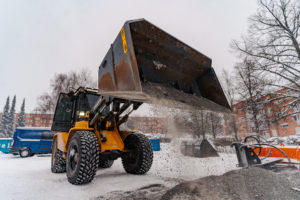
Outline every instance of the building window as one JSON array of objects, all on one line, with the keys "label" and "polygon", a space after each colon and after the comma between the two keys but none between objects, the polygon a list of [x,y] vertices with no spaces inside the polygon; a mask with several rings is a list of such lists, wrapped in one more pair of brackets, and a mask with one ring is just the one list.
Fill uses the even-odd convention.
[{"label": "building window", "polygon": [[300,110],[300,105],[296,105],[294,108],[294,110],[295,112],[299,112]]},{"label": "building window", "polygon": [[249,127],[254,127],[255,126],[253,121],[249,121],[248,124]]},{"label": "building window", "polygon": [[246,117],[251,119],[253,116],[248,110],[246,113]]},{"label": "building window", "polygon": [[276,130],[272,130],[272,137],[277,137],[278,135]]},{"label": "building window", "polygon": [[283,123],[285,124],[280,124],[280,128],[284,128],[289,126],[288,123]]},{"label": "building window", "polygon": [[267,138],[270,138],[270,133],[268,132],[264,132],[264,136]]},{"label": "building window", "polygon": [[288,90],[287,90],[286,94],[288,95],[292,95],[293,93],[291,89],[290,89]]},{"label": "building window", "polygon": [[268,115],[269,114],[272,114],[272,108],[269,107],[267,110]]},{"label": "building window", "polygon": [[298,120],[297,115],[294,115],[292,116],[294,121],[297,121]]},{"label": "building window", "polygon": [[279,101],[276,101],[273,103],[277,105],[283,103],[283,100],[277,100]]}]

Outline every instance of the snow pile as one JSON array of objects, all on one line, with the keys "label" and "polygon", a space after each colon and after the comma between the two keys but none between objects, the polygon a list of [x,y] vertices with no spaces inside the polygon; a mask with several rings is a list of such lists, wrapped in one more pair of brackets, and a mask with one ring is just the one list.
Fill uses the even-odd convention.
[{"label": "snow pile", "polygon": [[290,135],[292,136],[280,137],[272,137],[267,140],[269,142],[273,144],[300,144],[300,135]]},{"label": "snow pile", "polygon": [[173,140],[170,144],[161,143],[161,151],[154,154],[154,163],[149,173],[157,176],[164,177],[168,177],[180,179],[189,180],[211,175],[220,175],[224,173],[237,168],[236,166],[238,162],[235,154],[220,154],[220,157],[200,158],[191,157],[183,156],[180,151],[181,140]]},{"label": "snow pile", "polygon": [[229,172],[221,176],[211,176],[188,182],[182,183],[169,190],[161,199],[165,200],[186,199],[212,199],[216,200],[221,199],[238,199],[249,200],[256,199],[260,200],[267,199],[287,199],[291,200],[296,199],[300,199],[300,193],[293,190],[293,186],[287,178],[273,172],[259,168],[249,168]]}]

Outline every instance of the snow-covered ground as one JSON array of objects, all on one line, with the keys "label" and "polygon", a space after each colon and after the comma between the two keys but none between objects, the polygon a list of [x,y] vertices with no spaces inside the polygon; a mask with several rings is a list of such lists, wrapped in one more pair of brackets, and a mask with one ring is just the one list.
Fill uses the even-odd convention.
[{"label": "snow-covered ground", "polygon": [[220,175],[231,170],[236,169],[237,160],[235,154],[221,154],[220,157],[212,158],[195,158],[182,156],[179,152],[179,144],[173,143],[169,144],[161,144],[161,151],[154,153],[154,159],[152,169],[145,175],[130,175],[125,172],[119,158],[110,169],[98,170],[94,179],[90,184],[78,186],[72,185],[67,181],[66,174],[55,174],[51,173],[50,166],[51,155],[41,155],[23,159],[18,156],[9,155],[0,153],[0,181],[1,179],[0,193],[1,199],[74,199],[93,199],[104,195],[109,195],[110,192],[117,191],[125,191],[134,190],[146,186],[154,184],[160,184],[169,187],[173,186],[184,180],[190,180],[211,175]]}]

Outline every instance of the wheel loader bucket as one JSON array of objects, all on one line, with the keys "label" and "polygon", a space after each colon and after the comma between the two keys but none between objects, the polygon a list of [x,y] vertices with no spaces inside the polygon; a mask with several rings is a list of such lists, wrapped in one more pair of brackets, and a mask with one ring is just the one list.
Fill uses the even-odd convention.
[{"label": "wheel loader bucket", "polygon": [[108,95],[128,99],[135,101],[165,105],[170,107],[185,108],[189,108],[196,107],[202,110],[209,110],[225,112],[229,111],[230,107],[224,94],[220,84],[211,65],[211,59],[192,48],[144,19],[127,21],[116,38],[99,67],[98,80],[99,93],[103,95]]}]

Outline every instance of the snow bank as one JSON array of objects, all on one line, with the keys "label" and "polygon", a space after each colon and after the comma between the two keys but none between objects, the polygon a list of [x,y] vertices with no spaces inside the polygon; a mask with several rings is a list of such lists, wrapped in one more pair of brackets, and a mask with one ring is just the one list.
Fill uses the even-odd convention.
[{"label": "snow bank", "polygon": [[183,156],[180,152],[180,141],[174,141],[169,144],[161,143],[161,151],[154,154],[154,163],[149,173],[158,176],[162,177],[175,178],[187,180],[190,180],[207,176],[212,175],[220,175],[224,173],[237,168],[236,166],[238,162],[235,154],[227,154],[221,153],[220,157],[200,158],[191,157]]},{"label": "snow bank", "polygon": [[78,186],[72,185],[67,181],[66,174],[52,174],[50,168],[51,155],[37,156],[26,158],[22,158],[8,154],[0,154],[0,169],[1,185],[0,189],[1,199],[46,199],[70,199],[74,200],[85,199],[93,199],[113,191],[125,191],[134,190],[152,184],[159,184],[171,187],[179,183],[180,179],[189,180],[211,175],[219,175],[236,168],[237,161],[234,154],[221,154],[221,157],[200,159],[202,158],[185,157],[180,154],[179,149],[179,143],[174,142],[170,144],[161,144],[161,152],[154,152],[154,161],[151,170],[145,175],[132,175],[125,172],[119,158],[110,169],[98,170],[94,180],[90,184]]}]

